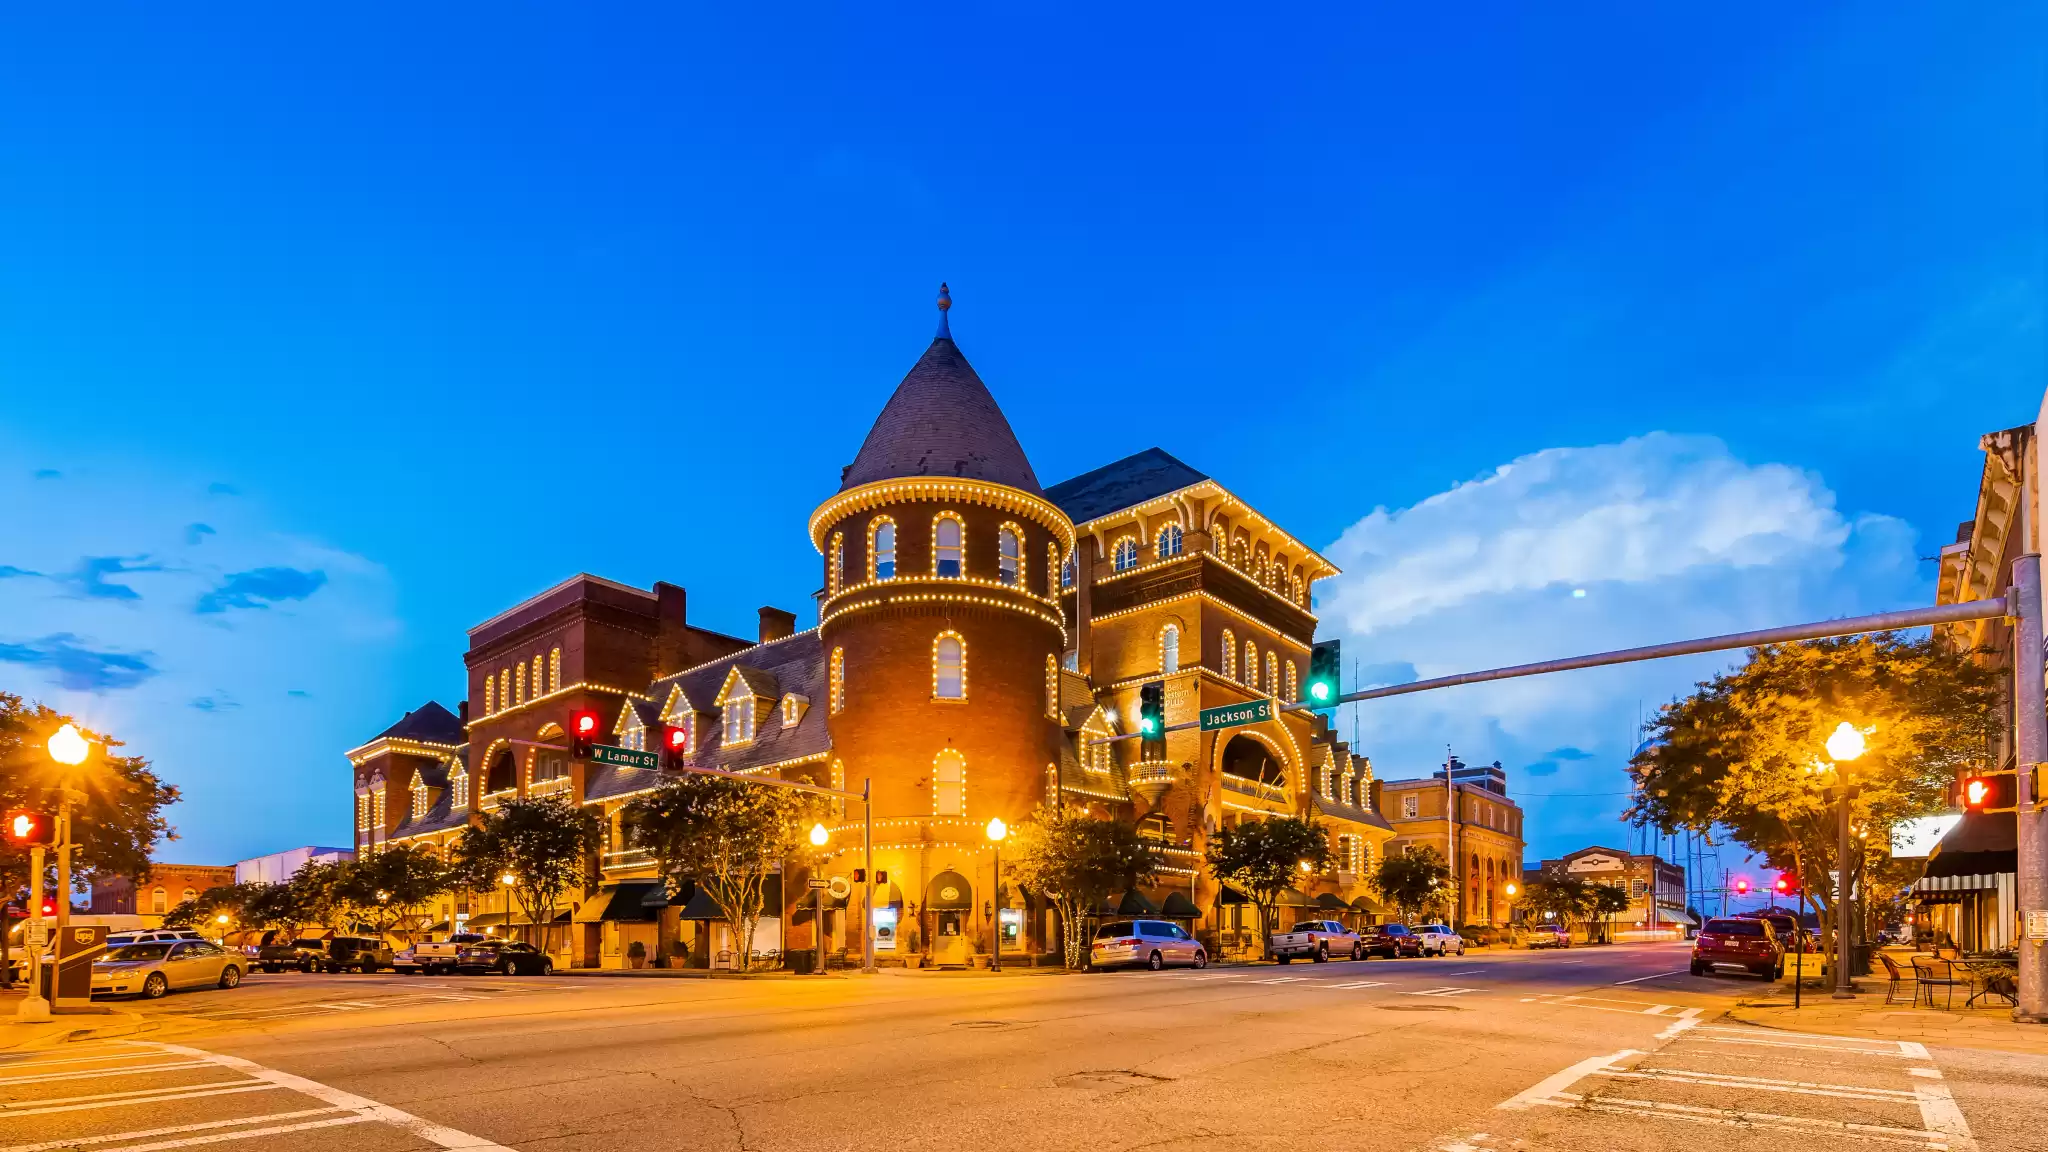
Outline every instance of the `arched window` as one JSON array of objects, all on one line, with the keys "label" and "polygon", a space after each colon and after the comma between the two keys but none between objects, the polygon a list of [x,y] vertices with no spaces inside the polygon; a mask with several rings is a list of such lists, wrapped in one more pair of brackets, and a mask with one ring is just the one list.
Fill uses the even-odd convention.
[{"label": "arched window", "polygon": [[878,518],[872,524],[871,530],[869,578],[875,580],[892,580],[896,573],[897,552],[896,527],[888,518]]},{"label": "arched window", "polygon": [[544,661],[542,655],[536,654],[532,662],[533,667],[532,676],[533,696],[538,697],[543,693],[544,675]]},{"label": "arched window", "polygon": [[1120,573],[1136,568],[1138,561],[1138,550],[1136,542],[1129,538],[1124,538],[1115,545],[1113,551],[1113,568],[1115,572]]},{"label": "arched window", "polygon": [[966,692],[965,646],[959,634],[950,632],[941,633],[933,644],[933,696],[939,699],[964,699]]},{"label": "arched window", "polygon": [[844,533],[835,531],[832,540],[828,572],[828,594],[837,594],[843,586],[844,578]]},{"label": "arched window", "polygon": [[1180,555],[1183,550],[1183,531],[1180,524],[1169,524],[1161,530],[1157,538],[1156,551],[1159,559],[1165,559]]},{"label": "arched window", "polygon": [[1059,586],[1063,589],[1068,589],[1074,587],[1076,580],[1076,562],[1073,555],[1069,554],[1060,568]]},{"label": "arched window", "polygon": [[562,669],[562,654],[559,646],[551,649],[549,656],[549,692],[559,691],[562,685],[561,681]]},{"label": "arched window", "polygon": [[514,702],[523,703],[527,697],[526,684],[526,667],[522,660],[514,669]]},{"label": "arched window", "polygon": [[510,708],[513,704],[511,673],[510,669],[501,669],[499,676],[499,710]]},{"label": "arched window", "polygon": [[1244,664],[1241,682],[1256,688],[1259,672],[1257,652],[1254,642],[1248,639],[1244,643]]},{"label": "arched window", "polygon": [[469,804],[469,777],[466,770],[458,764],[453,767],[449,776],[451,795],[451,806],[455,809],[466,809]]},{"label": "arched window", "polygon": [[1059,671],[1058,664],[1054,656],[1048,654],[1046,658],[1046,690],[1045,713],[1048,719],[1059,719]]},{"label": "arched window", "polygon": [[411,814],[411,819],[419,820],[425,817],[427,809],[428,789],[423,779],[415,774],[413,784],[410,790]]},{"label": "arched window", "polygon": [[1265,657],[1265,690],[1268,695],[1278,696],[1280,687],[1277,656],[1274,651],[1268,650]]},{"label": "arched window", "polygon": [[189,902],[193,901],[197,898],[198,893],[194,888],[186,887],[181,891],[181,902]]},{"label": "arched window", "polygon": [[495,712],[495,676],[486,675],[483,682],[483,715],[489,715]]},{"label": "arched window", "polygon": [[1297,667],[1291,659],[1285,662],[1285,694],[1283,699],[1288,702],[1295,702],[1298,698]]},{"label": "arched window", "polygon": [[1021,574],[1021,542],[1018,534],[1013,528],[1006,526],[999,531],[999,579],[1002,584],[1016,586],[1020,584]]},{"label": "arched window", "polygon": [[1180,629],[1176,624],[1169,623],[1162,629],[1160,642],[1161,648],[1160,670],[1162,674],[1170,674],[1179,671]]},{"label": "arched window", "polygon": [[1233,630],[1225,628],[1222,633],[1221,648],[1222,665],[1221,672],[1227,678],[1236,679],[1237,658]]},{"label": "arched window", "polygon": [[831,655],[829,673],[829,711],[835,715],[843,709],[845,701],[845,665],[844,648],[835,647]]},{"label": "arched window", "polygon": [[948,748],[939,752],[934,762],[933,783],[933,813],[938,816],[964,816],[964,782],[965,768],[964,757],[956,750]]},{"label": "arched window", "polygon": [[151,900],[151,913],[161,915],[168,911],[168,894],[166,889],[160,886],[152,889]]},{"label": "arched window", "polygon": [[952,514],[942,513],[934,521],[934,575],[943,578],[958,578],[964,574],[964,530],[962,522]]}]

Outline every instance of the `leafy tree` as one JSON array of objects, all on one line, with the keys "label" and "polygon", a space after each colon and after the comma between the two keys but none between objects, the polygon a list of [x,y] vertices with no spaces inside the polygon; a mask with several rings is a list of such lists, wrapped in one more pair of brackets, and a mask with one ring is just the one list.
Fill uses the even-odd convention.
[{"label": "leafy tree", "polygon": [[[68,784],[72,794],[73,885],[82,887],[99,877],[124,876],[140,882],[149,876],[151,855],[161,842],[176,838],[161,812],[179,799],[178,789],[161,781],[143,757],[114,755],[123,742],[80,727],[93,748],[86,762],[74,769],[54,762],[45,746],[50,735],[73,718],[0,691],[0,808],[30,807],[57,813],[60,791]],[[11,894],[28,885],[30,854],[0,845],[0,892]],[[8,934],[0,931],[0,974],[9,973]],[[53,885],[55,852],[47,852],[46,891]]]},{"label": "leafy tree", "polygon": [[[1743,666],[1701,683],[1693,694],[1663,707],[1649,729],[1654,737],[1631,761],[1634,797],[1626,818],[1670,833],[1684,829],[1706,834],[1719,825],[1778,869],[1791,869],[1797,856],[1810,878],[1823,878],[1836,867],[1836,813],[1825,788],[1835,781],[1824,767],[1826,738],[1844,721],[1869,733],[1866,754],[1846,766],[1858,794],[1850,803],[1851,817],[1881,846],[1899,821],[1934,813],[1944,807],[1947,787],[1959,772],[1983,759],[2002,728],[2003,675],[1934,640],[1879,634],[1754,648]],[[1832,921],[1834,894],[1825,882],[1805,886]],[[1865,871],[1873,854],[1861,850],[1848,864],[1852,880]]]},{"label": "leafy tree", "polygon": [[1326,836],[1318,821],[1293,817],[1273,817],[1219,830],[1210,837],[1205,858],[1217,880],[1240,891],[1254,904],[1259,916],[1262,945],[1269,957],[1273,910],[1281,893],[1303,876],[1324,869],[1330,854]]},{"label": "leafy tree", "polygon": [[1060,915],[1065,966],[1071,970],[1085,966],[1087,945],[1085,931],[1088,913],[1114,892],[1151,884],[1157,874],[1157,858],[1150,845],[1126,822],[1083,815],[1057,804],[1041,804],[1014,832],[1004,863],[1015,882],[1049,900]]},{"label": "leafy tree", "polygon": [[739,970],[747,970],[756,926],[763,910],[765,879],[782,860],[815,854],[804,835],[817,807],[805,794],[788,789],[719,777],[688,774],[668,781],[627,805],[625,823],[634,844],[651,850],[665,876],[673,882],[692,881],[718,906],[731,931]]},{"label": "leafy tree", "polygon": [[590,859],[601,839],[597,817],[557,796],[534,799],[511,799],[488,814],[481,825],[466,826],[456,849],[461,875],[467,878],[512,876],[511,892],[530,923],[539,926],[540,948],[548,950],[555,908],[564,892],[583,883],[589,871]]},{"label": "leafy tree", "polygon": [[298,869],[283,885],[284,891],[278,895],[275,909],[294,938],[306,924],[335,929],[346,929],[353,919],[344,888],[344,861],[309,861]]},{"label": "leafy tree", "polygon": [[1592,884],[1588,886],[1588,901],[1587,912],[1600,926],[1600,932],[1603,942],[1611,939],[1610,933],[1611,917],[1625,911],[1630,907],[1631,901],[1626,891],[1618,886],[1606,884]]},{"label": "leafy tree", "polygon": [[351,861],[341,862],[337,886],[340,895],[355,917],[382,936],[402,932],[409,940],[425,918],[430,902],[450,889],[449,869],[433,852],[409,843],[384,847]]},{"label": "leafy tree", "polygon": [[165,914],[163,923],[171,927],[193,927],[218,926],[218,916],[226,914],[234,925],[245,928],[262,926],[250,923],[246,912],[249,902],[271,886],[258,883],[237,883],[210,887],[191,899],[181,901]]},{"label": "leafy tree", "polygon": [[1568,930],[1587,915],[1591,908],[1590,886],[1578,878],[1561,875],[1548,875],[1525,882],[1520,902],[1525,911],[1549,913]]},{"label": "leafy tree", "polygon": [[1450,891],[1450,869],[1434,848],[1425,845],[1411,852],[1387,856],[1373,869],[1372,884],[1408,920],[1424,918],[1437,908],[1447,907]]}]

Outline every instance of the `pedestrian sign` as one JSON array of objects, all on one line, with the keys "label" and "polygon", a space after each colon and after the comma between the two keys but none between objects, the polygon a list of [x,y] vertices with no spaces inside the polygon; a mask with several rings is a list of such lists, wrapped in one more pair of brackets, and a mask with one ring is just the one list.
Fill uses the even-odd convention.
[{"label": "pedestrian sign", "polygon": [[1241,704],[1202,709],[1199,714],[1201,731],[1208,731],[1268,721],[1274,718],[1273,701],[1269,698]]},{"label": "pedestrian sign", "polygon": [[659,765],[659,754],[594,743],[589,759],[598,763],[645,769],[657,769]]}]

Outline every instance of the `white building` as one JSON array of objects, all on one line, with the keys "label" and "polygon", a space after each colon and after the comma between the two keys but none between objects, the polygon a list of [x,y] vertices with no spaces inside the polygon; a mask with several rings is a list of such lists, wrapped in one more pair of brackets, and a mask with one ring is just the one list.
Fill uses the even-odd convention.
[{"label": "white building", "polygon": [[311,846],[306,846],[240,861],[235,866],[235,883],[275,883],[287,880],[306,864],[311,862],[328,863],[355,859],[355,853],[349,849]]}]

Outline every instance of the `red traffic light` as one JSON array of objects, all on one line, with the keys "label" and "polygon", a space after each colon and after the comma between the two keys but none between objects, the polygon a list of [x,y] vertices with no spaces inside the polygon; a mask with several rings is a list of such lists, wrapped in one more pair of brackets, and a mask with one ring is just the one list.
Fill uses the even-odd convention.
[{"label": "red traffic light", "polygon": [[1786,876],[1780,875],[1774,883],[1774,887],[1775,891],[1781,894],[1792,892],[1792,887],[1790,879]]},{"label": "red traffic light", "polygon": [[1746,879],[1737,879],[1734,885],[1735,890],[1738,895],[1747,895],[1750,889],[1750,882]]},{"label": "red traffic light", "polygon": [[667,744],[670,749],[679,753],[686,749],[689,738],[688,729],[680,727],[673,727],[668,730],[667,739]]},{"label": "red traffic light", "polygon": [[599,726],[599,719],[594,711],[583,710],[573,714],[570,728],[572,743],[572,756],[578,759],[587,759],[591,757]]},{"label": "red traffic light", "polygon": [[2016,775],[2009,773],[1996,773],[1979,776],[1966,777],[1960,782],[1959,795],[1963,807],[1970,812],[1993,812],[2017,809],[2018,788]]},{"label": "red traffic light", "polygon": [[578,737],[590,737],[596,733],[598,725],[598,718],[594,712],[577,712],[573,719],[574,731]]},{"label": "red traffic light", "polygon": [[54,821],[43,813],[31,810],[11,810],[6,813],[4,819],[4,833],[9,844],[17,846],[48,845],[54,843],[55,837]]},{"label": "red traffic light", "polygon": [[51,896],[45,896],[42,901],[41,915],[46,918],[54,918],[57,913],[57,904],[55,898]]}]

